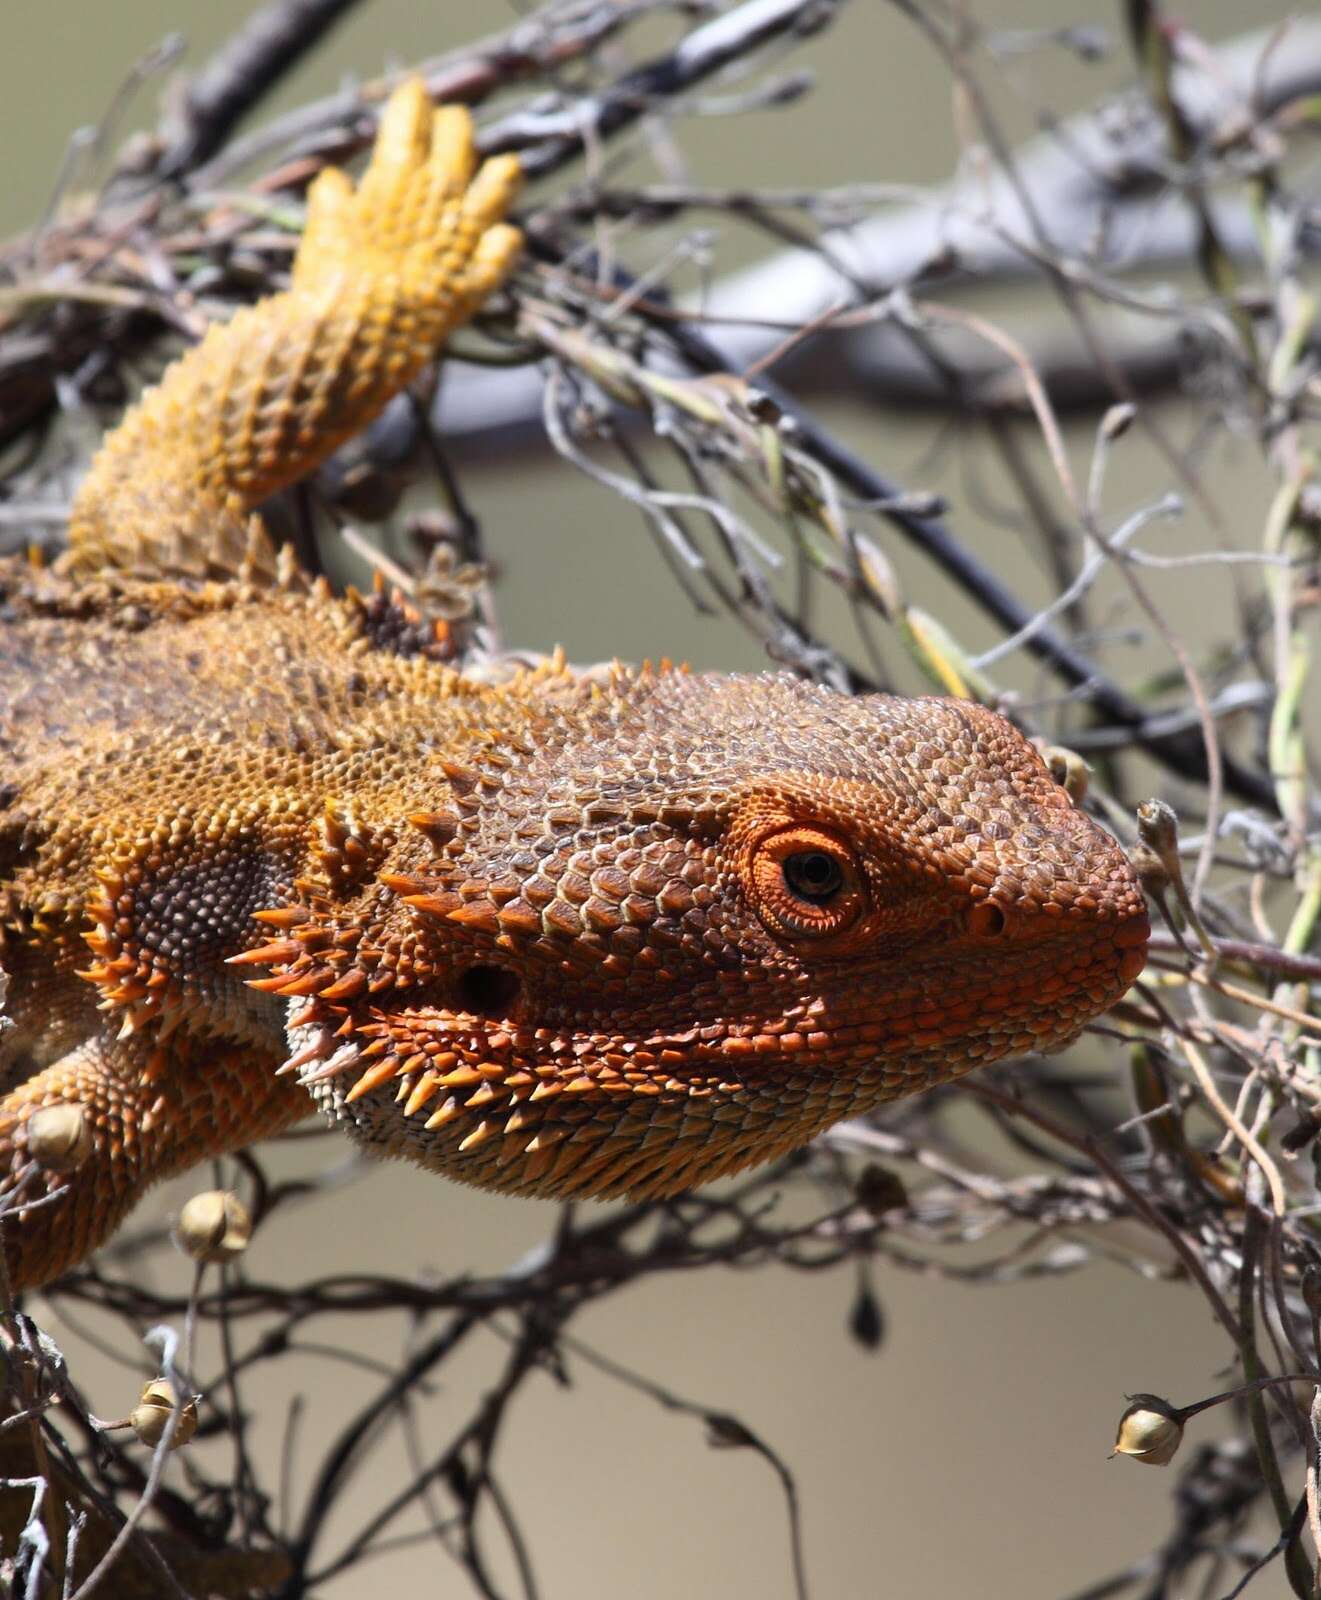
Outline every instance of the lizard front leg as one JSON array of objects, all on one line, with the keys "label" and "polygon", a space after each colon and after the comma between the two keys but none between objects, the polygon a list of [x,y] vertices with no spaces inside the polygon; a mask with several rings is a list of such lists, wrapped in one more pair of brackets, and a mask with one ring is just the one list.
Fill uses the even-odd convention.
[{"label": "lizard front leg", "polygon": [[[294,1082],[273,1076],[278,1061],[247,1045],[177,1036],[163,1047],[149,1035],[118,1039],[108,1035],[92,1037],[0,1099],[0,1199],[4,1206],[2,1228],[11,1289],[29,1289],[51,1280],[105,1241],[153,1183],[291,1126],[308,1112],[306,1093]],[[60,1105],[77,1108],[82,1124],[81,1146],[69,1162],[43,1165],[28,1139],[33,1113]]]},{"label": "lizard front leg", "polygon": [[519,166],[514,156],[494,157],[477,168],[469,113],[459,106],[433,111],[420,80],[412,78],[395,91],[383,114],[373,156],[356,189],[340,170],[323,171],[309,190],[307,217],[289,288],[215,326],[130,412],[100,450],[73,505],[67,568],[79,576],[110,567],[159,575],[202,576],[235,571],[235,555],[263,540],[251,508],[313,469],[374,418],[504,279],[522,243],[518,230],[501,221],[519,184]]}]

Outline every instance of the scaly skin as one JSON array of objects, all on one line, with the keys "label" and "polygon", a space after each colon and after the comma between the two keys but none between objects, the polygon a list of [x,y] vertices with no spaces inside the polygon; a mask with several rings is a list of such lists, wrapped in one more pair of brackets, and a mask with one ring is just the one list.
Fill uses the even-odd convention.
[{"label": "scaly skin", "polygon": [[[489,1188],[536,1195],[669,1194],[794,1148],[834,1121],[1018,1051],[1058,1047],[1123,993],[1143,964],[1148,926],[1134,877],[1116,844],[1075,807],[1007,721],[968,702],[839,697],[792,680],[626,672],[588,684],[552,664],[493,688],[445,666],[443,642],[397,599],[337,598],[274,556],[251,507],[363,425],[505,273],[518,236],[498,219],[515,185],[511,161],[489,162],[474,179],[465,116],[430,112],[412,84],[393,100],[357,200],[339,173],[318,180],[291,288],[211,333],[109,438],[77,500],[69,555],[50,573],[0,568],[0,955],[14,1027],[0,1037],[0,1155],[20,1204],[6,1225],[9,1268],[17,1285],[42,1283],[97,1246],[151,1182],[294,1123],[315,1101],[365,1146]],[[45,1171],[27,1147],[32,1112],[65,1101],[82,1106],[91,1148],[72,1174]]]}]

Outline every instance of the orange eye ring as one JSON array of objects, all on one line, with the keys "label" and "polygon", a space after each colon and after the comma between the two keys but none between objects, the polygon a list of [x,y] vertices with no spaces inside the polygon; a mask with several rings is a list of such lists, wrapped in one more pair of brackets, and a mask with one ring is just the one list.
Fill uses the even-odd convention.
[{"label": "orange eye ring", "polygon": [[853,854],[840,839],[822,829],[805,824],[785,828],[762,839],[755,848],[751,864],[751,882],[755,907],[770,931],[785,940],[818,939],[845,933],[857,924],[868,908],[862,872]]}]

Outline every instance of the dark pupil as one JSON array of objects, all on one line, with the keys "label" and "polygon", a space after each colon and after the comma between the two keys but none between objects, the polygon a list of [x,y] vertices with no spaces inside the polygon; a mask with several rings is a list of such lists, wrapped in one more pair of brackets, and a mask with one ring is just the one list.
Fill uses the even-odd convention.
[{"label": "dark pupil", "polygon": [[823,851],[809,851],[787,856],[783,864],[783,872],[786,885],[797,896],[806,900],[819,903],[830,899],[843,886],[843,871],[835,858]]}]

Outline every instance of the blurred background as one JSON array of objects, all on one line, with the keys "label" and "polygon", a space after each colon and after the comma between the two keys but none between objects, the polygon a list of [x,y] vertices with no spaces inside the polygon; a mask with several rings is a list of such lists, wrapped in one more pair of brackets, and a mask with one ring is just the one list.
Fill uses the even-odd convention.
[{"label": "blurred background", "polygon": [[[1165,1476],[1106,1458],[1126,1391],[1151,1390],[1185,1401],[1218,1388],[1226,1349],[1198,1296],[1178,1284],[1146,1285],[1120,1266],[1092,1265],[1086,1271],[1000,1288],[882,1271],[876,1282],[886,1334],[874,1353],[848,1335],[856,1273],[721,1272],[648,1280],[574,1324],[591,1347],[684,1396],[735,1414],[780,1453],[798,1481],[812,1594],[831,1597],[977,1594],[987,1600],[1049,1600],[1074,1593],[1158,1540],[1170,1517]],[[577,1362],[568,1388],[541,1380],[517,1410],[503,1453],[505,1490],[520,1509],[545,1596],[786,1596],[792,1593],[781,1489],[755,1454],[709,1449],[698,1423]],[[730,622],[694,617],[629,508],[548,454],[500,467],[470,465],[464,479],[502,575],[497,594],[507,642],[542,649],[563,643],[573,660],[670,655],[708,667],[755,670],[765,664],[754,642]],[[948,73],[897,8],[866,0],[794,56],[815,71],[817,92],[790,110],[688,124],[685,152],[695,176],[714,184],[818,185],[880,179],[926,185],[947,179],[958,157]],[[165,0],[51,1],[7,8],[0,65],[0,235],[19,231],[44,214],[72,129],[101,118],[136,61],[172,31],[188,37],[185,71],[200,64],[245,8]],[[341,1271],[491,1271],[516,1260],[555,1227],[553,1207],[484,1197],[408,1169],[362,1172],[303,1212],[284,1211],[255,1243],[251,1266],[266,1281]],[[368,0],[268,103],[270,112],[509,24],[515,7]],[[1133,76],[1118,7],[1095,0],[974,0],[980,21],[1010,30],[1099,22],[1112,33],[1113,53],[1090,64],[1061,49],[1036,50],[1006,71],[1000,109],[1015,138],[1031,131],[1039,108],[1080,109]],[[993,564],[1022,558],[968,488],[972,462],[940,417],[838,407],[817,396],[817,410],[888,475],[946,496],[960,534]],[[354,1374],[309,1355],[284,1361],[256,1430],[276,1446],[292,1387],[307,1401],[286,1480],[296,1503],[317,1450],[354,1398]],[[413,1594],[463,1594],[465,1581],[432,1545],[399,1549],[323,1590],[336,1600],[358,1593],[367,1576]],[[1226,451],[1207,464],[1206,485],[1229,522],[1260,526],[1270,491],[1251,456]],[[75,1329],[52,1324],[99,1414],[121,1414],[136,1381],[113,1359],[80,1347]],[[886,546],[909,595],[982,643],[993,637],[905,547]],[[1202,0],[1192,21],[1209,41],[1287,16],[1285,0]],[[450,1368],[434,1406],[465,1405],[455,1386],[488,1384],[503,1349],[495,1336]],[[1139,440],[1126,455],[1126,492],[1135,499],[1164,492],[1169,471]],[[153,126],[164,79],[153,81],[124,126]],[[721,268],[751,259],[754,241],[736,236],[715,245]],[[340,1160],[339,1146],[321,1140],[288,1160]],[[148,1202],[163,1217],[186,1191],[175,1187]],[[1180,438],[1191,424],[1173,405],[1167,425]],[[360,1331],[317,1326],[324,1344]],[[407,1338],[369,1353],[389,1363]]]}]

